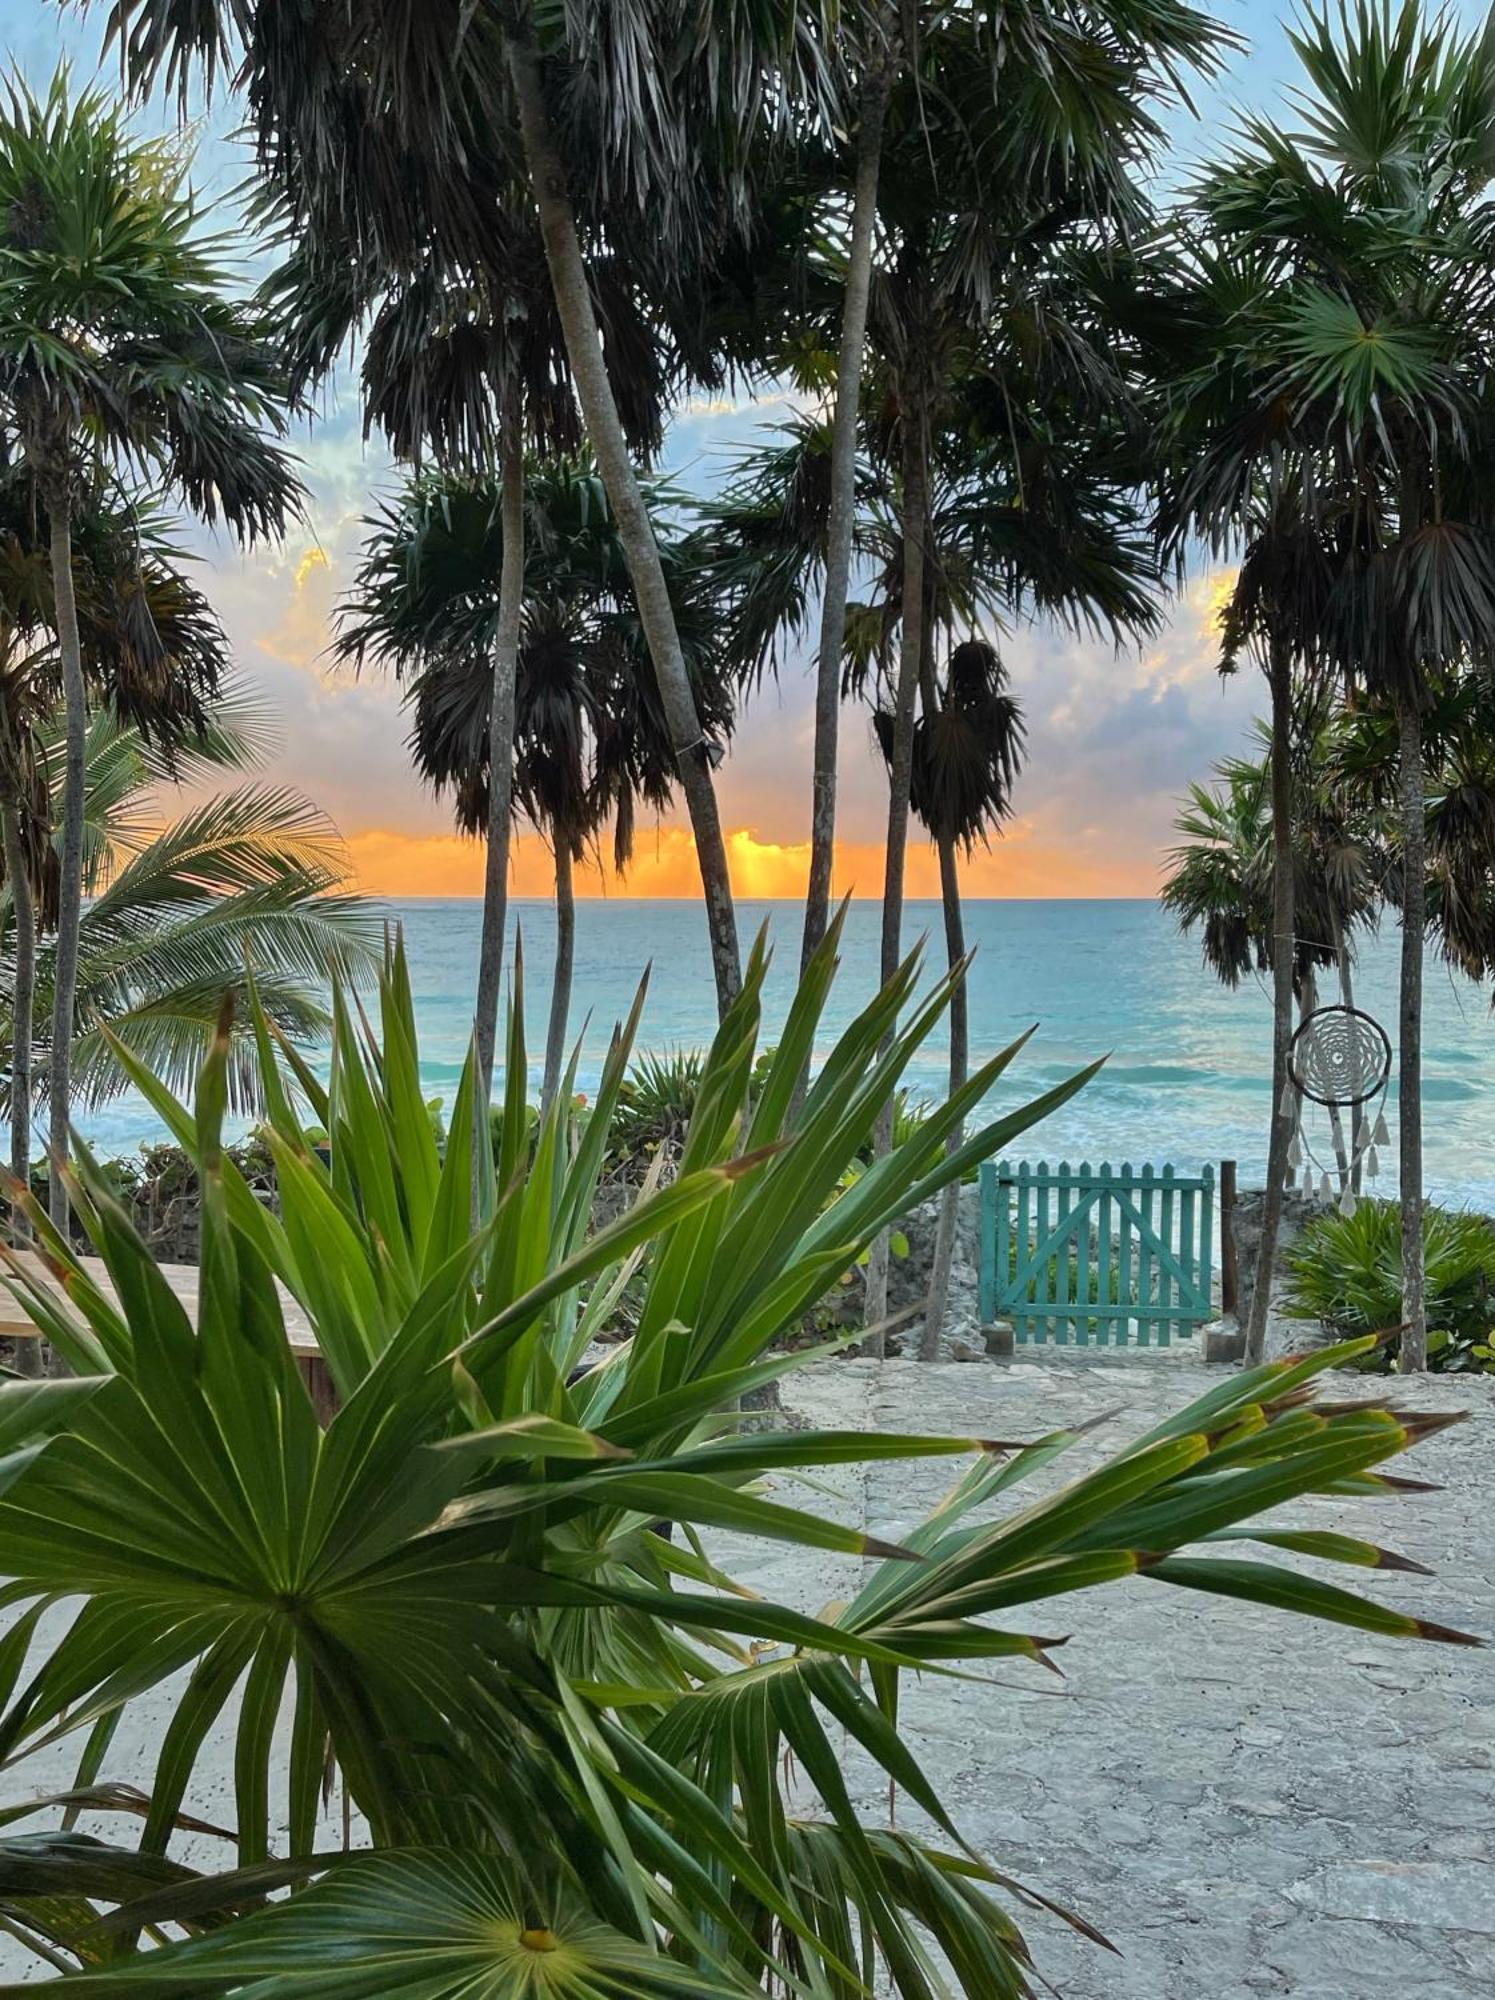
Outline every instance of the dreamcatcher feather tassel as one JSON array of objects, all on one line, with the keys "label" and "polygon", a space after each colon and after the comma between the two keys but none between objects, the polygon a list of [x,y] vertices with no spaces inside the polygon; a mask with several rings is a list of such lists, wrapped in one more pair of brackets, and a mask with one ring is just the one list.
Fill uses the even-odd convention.
[{"label": "dreamcatcher feather tassel", "polygon": [[1378,1114],[1375,1126],[1372,1135],[1372,1145],[1386,1147],[1390,1143],[1389,1133],[1383,1112]]},{"label": "dreamcatcher feather tassel", "polygon": [[1297,1111],[1297,1095],[1293,1085],[1290,1081],[1284,1084],[1278,1108],[1279,1115],[1296,1119]]},{"label": "dreamcatcher feather tassel", "polygon": [[1366,1178],[1375,1179],[1378,1175],[1379,1169],[1378,1154],[1376,1148],[1373,1144],[1368,1150],[1365,1156],[1365,1165],[1364,1169]]},{"label": "dreamcatcher feather tassel", "polygon": [[1326,1171],[1322,1173],[1318,1187],[1318,1198],[1325,1203],[1332,1201],[1333,1194],[1329,1175]]},{"label": "dreamcatcher feather tassel", "polygon": [[1289,1167],[1295,1172],[1302,1166],[1304,1157],[1302,1144],[1299,1134],[1295,1130],[1289,1145],[1287,1157]]},{"label": "dreamcatcher feather tassel", "polygon": [[1339,1205],[1339,1211],[1341,1215],[1347,1218],[1353,1217],[1358,1207],[1358,1199],[1352,1186],[1346,1186],[1340,1198]]}]

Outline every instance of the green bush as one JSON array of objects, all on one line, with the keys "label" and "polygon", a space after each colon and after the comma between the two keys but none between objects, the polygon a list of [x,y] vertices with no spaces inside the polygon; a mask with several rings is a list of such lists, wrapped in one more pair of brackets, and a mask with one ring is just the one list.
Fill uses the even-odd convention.
[{"label": "green bush", "polygon": [[[1401,1210],[1397,1202],[1361,1201],[1349,1217],[1333,1211],[1308,1223],[1287,1257],[1290,1285],[1287,1310],[1300,1316],[1317,1318],[1334,1333],[1353,1335],[1386,1332],[1401,1321]],[[1491,1344],[1495,1321],[1495,1225],[1481,1216],[1427,1206],[1423,1226],[1430,1366],[1447,1370],[1490,1369],[1495,1363]],[[1398,1349],[1394,1339],[1378,1350],[1379,1365],[1391,1366]]]},{"label": "green bush", "polygon": [[634,1060],[620,1088],[609,1134],[609,1156],[615,1161],[640,1159],[665,1146],[678,1146],[683,1140],[695,1109],[706,1068],[706,1054],[703,1050],[679,1048],[640,1053]]},{"label": "green bush", "polygon": [[[633,1023],[616,1035],[589,1118],[573,1122],[567,1086],[531,1135],[520,1003],[512,1011],[498,1163],[471,1143],[478,1106],[469,1063],[440,1149],[421,1093],[410,990],[398,948],[384,975],[377,1042],[337,1002],[329,1084],[255,1021],[281,1205],[268,1210],[220,1144],[230,1046],[227,1020],[188,1110],[124,1049],[119,1058],[199,1169],[203,1250],[195,1320],[165,1282],[109,1181],[78,1148],[75,1202],[119,1299],[113,1305],[32,1204],[35,1226],[66,1288],[12,1279],[74,1375],[0,1387],[0,1753],[23,1795],[0,1815],[0,1920],[86,1997],[165,1993],[286,1999],[747,2000],[768,1994],[1019,2000],[1041,1985],[1012,1913],[1044,1902],[965,1845],[903,1718],[904,1677],[975,1667],[971,1703],[999,1702],[989,1663],[1047,1663],[1057,1596],[1120,1581],[1293,1608],[1383,1635],[1457,1637],[1274,1561],[1277,1549],[1360,1566],[1380,1559],[1365,1541],[1252,1517],[1308,1493],[1398,1493],[1376,1468],[1438,1422],[1381,1406],[1307,1408],[1306,1384],[1335,1354],[1242,1372],[1068,1485],[1049,1476],[1074,1433],[991,1447],[969,1437],[741,1429],[737,1399],[827,1352],[773,1353],[884,1225],[1069,1099],[1088,1071],[945,1148],[1017,1052],[1004,1051],[875,1167],[845,1175],[949,999],[949,981],[915,1004],[916,959],[854,1019],[799,1099],[839,949],[839,922],[807,970],[772,1060],[756,1058],[766,957],[760,947],[706,1060],[675,1178],[593,1231],[593,1200],[628,1064]],[[757,1487],[764,1475],[903,1456],[964,1461],[951,1494],[896,1547]],[[813,1616],[736,1586],[698,1531],[724,1531],[866,1560],[846,1598]],[[213,1736],[232,1735],[234,1866],[200,1874],[167,1852]],[[133,1794],[99,1783],[117,1724],[136,1698],[170,1686],[169,1723]],[[848,1739],[919,1812],[919,1830],[860,1816],[841,1770]],[[314,1327],[340,1401],[324,1429],[284,1337],[282,1289]],[[63,1799],[25,1797],[24,1758],[71,1732],[82,1743],[78,1787]],[[119,1811],[122,1796],[143,1814],[135,1842],[17,1828],[36,1812]],[[339,1773],[359,1816],[356,1854],[318,1844],[323,1801]],[[584,1368],[628,1284],[642,1300],[632,1337]],[[296,1111],[293,1082],[331,1143],[325,1160]]]}]

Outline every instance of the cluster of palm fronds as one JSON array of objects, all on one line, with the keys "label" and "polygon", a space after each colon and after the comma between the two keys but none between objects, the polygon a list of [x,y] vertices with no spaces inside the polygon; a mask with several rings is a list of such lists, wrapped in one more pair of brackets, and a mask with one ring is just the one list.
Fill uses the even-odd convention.
[{"label": "cluster of palm fronds", "polygon": [[[186,1089],[210,1048],[225,991],[243,997],[252,971],[267,1015],[280,1031],[303,1041],[319,1038],[329,1025],[326,981],[377,966],[380,928],[370,907],[348,893],[341,845],[326,818],[293,791],[251,781],[197,798],[178,819],[162,822],[159,809],[169,778],[201,790],[210,777],[251,767],[260,753],[253,713],[231,702],[219,708],[212,725],[166,760],[150,741],[103,710],[89,721],[85,798],[86,904],[81,918],[74,1074],[82,1101],[95,1103],[128,1087],[115,1048],[124,1044],[172,1089]],[[13,1045],[14,903],[7,881],[0,890],[0,1041]],[[258,1102],[253,1039],[242,1028],[235,1038],[229,1086],[236,1111]],[[37,961],[38,1020],[49,1022],[54,945],[44,941]],[[44,773],[59,785],[60,727],[50,722],[38,733]],[[48,1044],[44,1033],[35,1044],[45,1074]]]}]

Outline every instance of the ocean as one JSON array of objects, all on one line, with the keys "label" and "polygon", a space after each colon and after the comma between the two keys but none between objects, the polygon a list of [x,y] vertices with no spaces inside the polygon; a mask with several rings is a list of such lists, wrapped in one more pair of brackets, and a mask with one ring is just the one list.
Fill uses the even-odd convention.
[{"label": "ocean", "polygon": [[[1227,992],[1202,966],[1198,947],[1151,901],[974,901],[965,908],[968,940],[977,952],[971,976],[971,1046],[977,1062],[1033,1026],[1034,1038],[1003,1079],[993,1103],[1015,1107],[1100,1055],[1107,1064],[1082,1093],[1018,1142],[1014,1155],[1034,1159],[1188,1166],[1234,1157],[1246,1185],[1261,1180],[1270,1107],[1270,994],[1262,981]],[[585,1030],[579,1085],[594,1084],[612,1025],[627,1009],[646,968],[650,978],[639,1043],[653,1049],[704,1044],[714,1029],[714,1004],[703,913],[695,901],[584,900],[578,907],[574,1021]],[[1425,1141],[1429,1190],[1438,1198],[1495,1212],[1495,1024],[1490,995],[1429,960],[1425,1012]],[[453,1094],[470,1030],[479,927],[477,902],[435,899],[391,904],[388,913],[404,926],[416,1002],[425,1086],[432,1097]],[[801,912],[797,903],[743,903],[737,907],[744,940],[765,923],[776,952],[766,991],[764,1038],[771,1041],[793,990]],[[554,932],[554,911],[541,900],[510,905],[524,940],[527,1032],[531,1062],[542,1057]],[[827,1039],[871,993],[877,964],[879,905],[853,904],[825,1033]],[[1355,998],[1395,1035],[1398,933],[1392,927],[1362,944]],[[161,1131],[139,1099],[122,1098],[91,1113],[84,1127],[103,1153],[125,1152]],[[939,906],[915,902],[906,909],[906,944],[927,936],[931,973],[944,955]],[[942,1087],[944,1045],[930,1041],[908,1078],[914,1096],[937,1097]],[[1329,1156],[1327,1125],[1308,1133],[1320,1155]],[[1393,1192],[1394,1142],[1381,1185]],[[1395,1137],[1395,1083],[1386,1112]]]}]

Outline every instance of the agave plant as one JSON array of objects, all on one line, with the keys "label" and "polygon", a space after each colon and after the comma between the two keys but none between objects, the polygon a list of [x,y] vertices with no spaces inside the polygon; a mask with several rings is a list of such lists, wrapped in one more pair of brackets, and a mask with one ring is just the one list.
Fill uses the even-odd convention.
[{"label": "agave plant", "polygon": [[[735,1399],[815,1357],[774,1348],[886,1223],[1074,1094],[1088,1071],[945,1146],[1018,1053],[1007,1049],[861,1175],[846,1176],[911,1059],[949,1007],[950,979],[919,999],[914,959],[859,1012],[795,1105],[835,970],[839,920],[811,960],[772,1057],[754,1072],[767,955],[760,941],[707,1059],[676,1178],[595,1231],[588,1219],[639,1011],[615,1035],[589,1120],[574,1126],[564,1091],[535,1127],[526,1113],[522,994],[512,1007],[498,1159],[479,1156],[481,1227],[471,1231],[473,1064],[458,1091],[444,1153],[422,1102],[408,977],[397,947],[380,984],[378,1033],[339,1000],[327,1086],[256,1017],[281,1212],[257,1202],[219,1140],[230,1056],[226,1025],[185,1108],[121,1045],[117,1055],[197,1162],[204,1187],[201,1287],[194,1324],[82,1149],[73,1186],[113,1294],[36,1218],[63,1295],[12,1267],[11,1283],[74,1368],[74,1379],[0,1387],[0,1571],[13,1625],[0,1648],[0,1752],[9,1764],[71,1732],[85,1739],[71,1811],[121,1803],[106,1774],[111,1730],[128,1703],[181,1674],[132,1846],[58,1832],[0,1838],[0,1915],[82,1993],[586,2000],[791,1993],[854,2000],[883,1975],[906,2000],[1033,1993],[1029,1952],[1011,1910],[1044,1902],[967,1845],[899,1724],[900,1678],[986,1660],[1045,1661],[1030,1607],[1066,1592],[1130,1578],[1313,1613],[1385,1634],[1457,1637],[1274,1562],[1273,1548],[1362,1564],[1396,1560],[1340,1535],[1252,1527],[1254,1515],[1303,1494],[1395,1491],[1379,1467],[1431,1423],[1381,1403],[1312,1405],[1308,1382],[1335,1354],[1238,1375],[1095,1470],[1013,1510],[1009,1499],[1074,1441],[1062,1432],[1024,1444],[819,1430],[743,1432]],[[762,1476],[821,1465],[944,1454],[968,1462],[946,1503],[897,1546],[758,1490]],[[866,1559],[865,1581],[849,1602],[813,1615],[744,1590],[720,1568],[719,1530]],[[232,1736],[238,1865],[199,1875],[168,1853],[208,1743]],[[929,1817],[928,1837],[863,1820],[840,1772],[841,1732]],[[341,1398],[323,1429],[284,1338],[286,1296],[312,1323]],[[361,1818],[354,1852],[318,1848],[319,1802],[336,1767]],[[628,1285],[642,1305],[633,1337],[587,1365]],[[303,1129],[297,1096],[331,1141],[326,1162]]]},{"label": "agave plant", "polygon": [[[1333,1212],[1313,1218],[1294,1243],[1287,1258],[1289,1285],[1286,1311],[1319,1319],[1335,1333],[1352,1334],[1396,1328],[1399,1320],[1401,1289],[1401,1215],[1398,1203],[1362,1201],[1349,1217]],[[1424,1212],[1423,1239],[1430,1327],[1429,1352],[1432,1367],[1453,1371],[1495,1367],[1495,1226],[1485,1216],[1428,1205]],[[1397,1345],[1394,1337],[1365,1364],[1390,1366]]]}]

